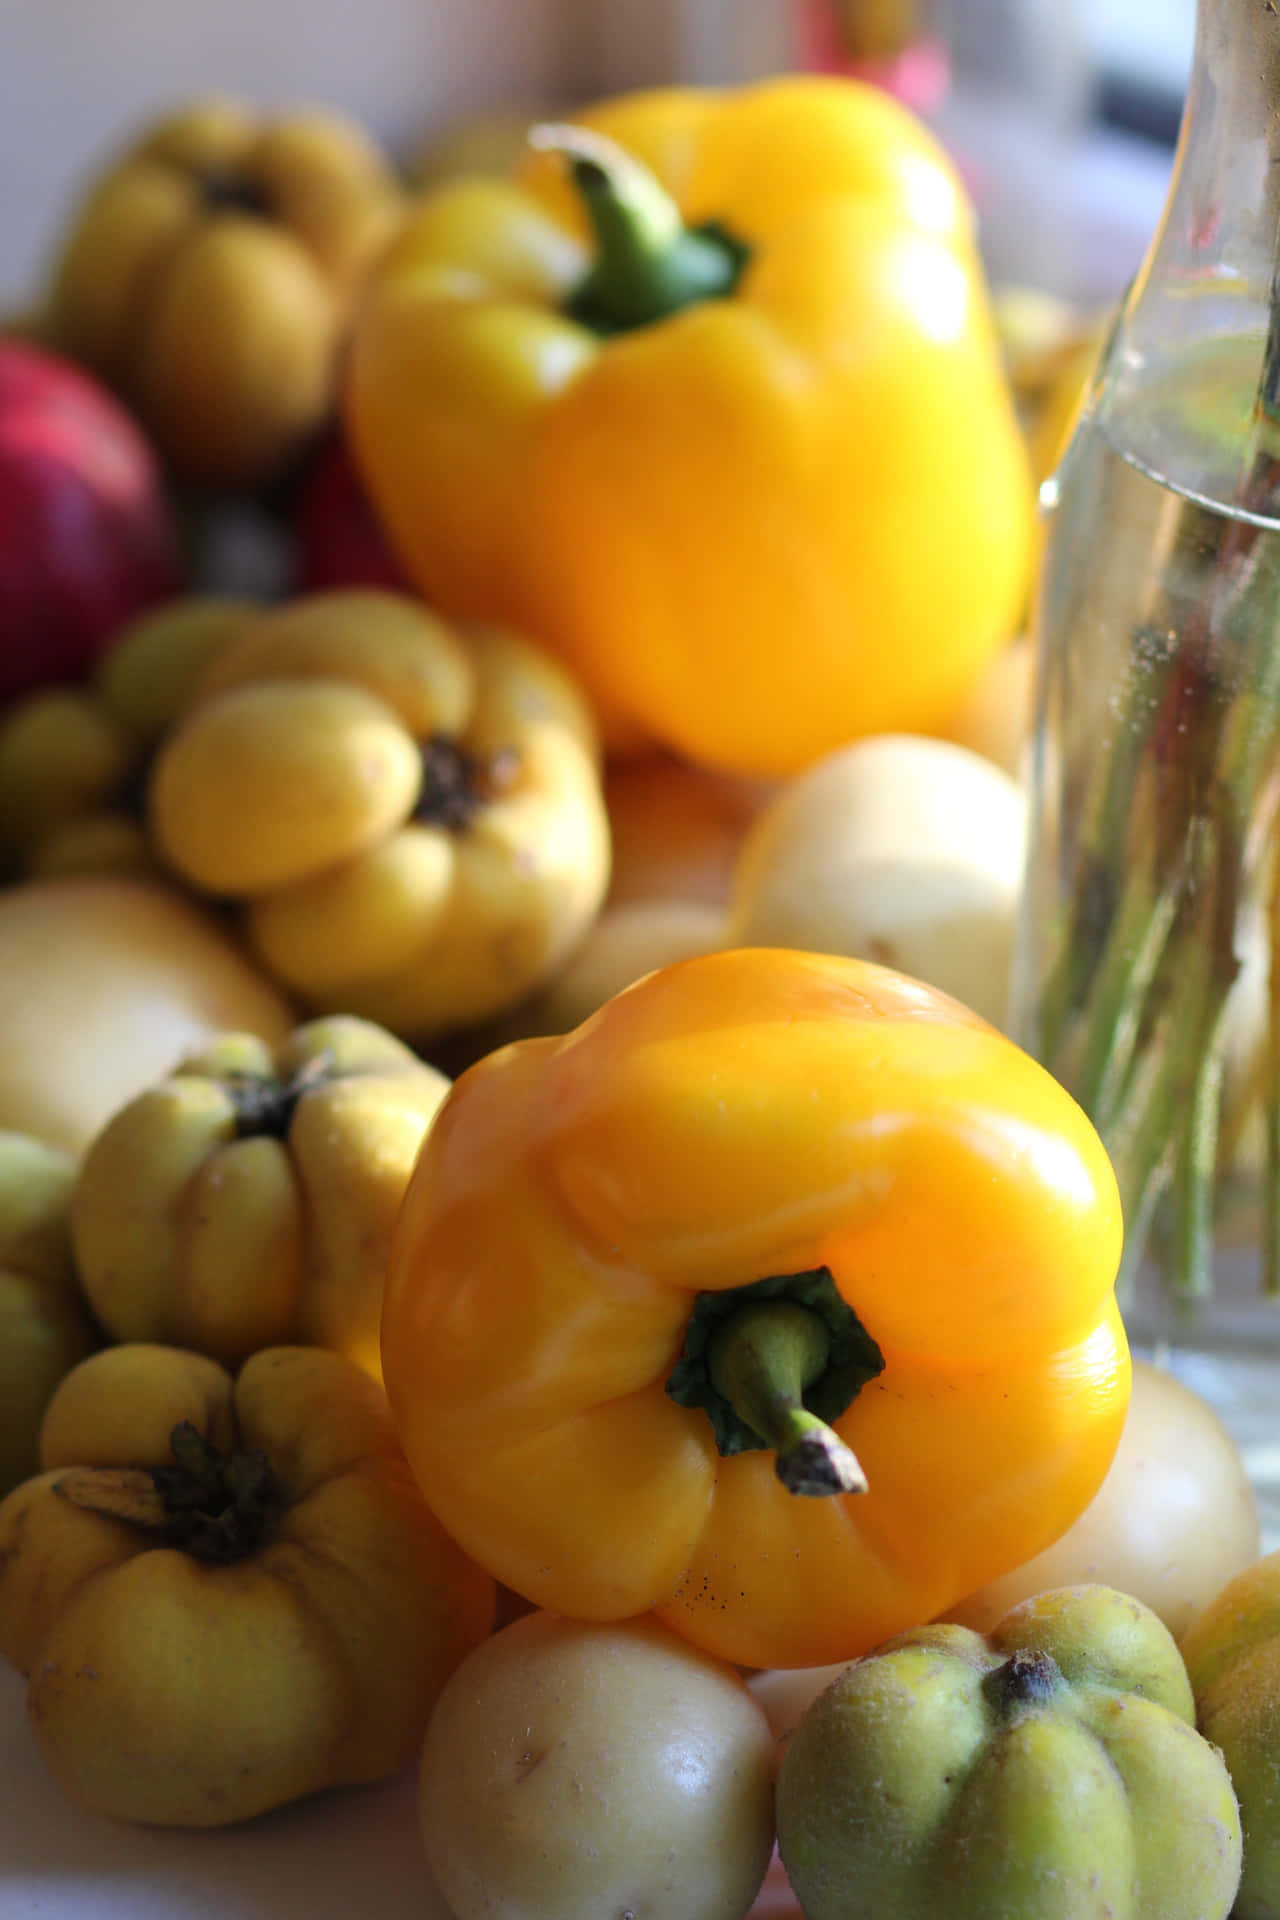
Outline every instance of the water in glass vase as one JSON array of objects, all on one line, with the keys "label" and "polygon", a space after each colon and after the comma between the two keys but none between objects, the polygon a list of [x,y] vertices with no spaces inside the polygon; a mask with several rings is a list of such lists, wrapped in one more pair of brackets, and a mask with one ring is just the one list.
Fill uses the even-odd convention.
[{"label": "water in glass vase", "polygon": [[1250,425],[1263,344],[1256,336],[1205,345],[1158,375],[1143,367],[1139,405],[1127,380],[1103,375],[1048,496],[1050,534],[1038,606],[1039,677],[1032,860],[1015,969],[1013,1026],[1018,1038],[1075,1092],[1107,1142],[1120,1182],[1128,1232],[1122,1296],[1135,1303],[1154,1286],[1174,1325],[1185,1326],[1194,1302],[1196,1323],[1227,1336],[1238,1309],[1280,1337],[1280,1308],[1265,1297],[1280,1282],[1275,1195],[1280,1192],[1280,1061],[1268,1011],[1274,824],[1280,767],[1280,471]]},{"label": "water in glass vase", "polygon": [[1280,1337],[1280,1027],[1270,978],[1280,757],[1280,467],[1260,438],[1254,403],[1265,343],[1256,335],[1203,346],[1157,375],[1143,366],[1139,388],[1106,364],[1060,470],[1046,488],[1049,536],[1037,610],[1038,679],[1031,860],[1015,962],[1013,1031],[1078,1097],[1105,1138],[1120,1182],[1127,1232],[1120,1291],[1134,1347],[1159,1354],[1222,1413],[1243,1451],[1259,1497],[1267,1545],[1280,1545],[1280,1451],[1272,1436]]}]

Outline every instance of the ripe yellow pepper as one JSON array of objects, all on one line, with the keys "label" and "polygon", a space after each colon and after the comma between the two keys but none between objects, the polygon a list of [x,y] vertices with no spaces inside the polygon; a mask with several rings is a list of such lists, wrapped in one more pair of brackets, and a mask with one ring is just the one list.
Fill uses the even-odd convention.
[{"label": "ripe yellow pepper", "polygon": [[609,737],[647,735],[701,763],[752,775],[785,775],[862,733],[936,730],[1013,627],[1025,594],[1033,495],[960,181],[930,133],[884,93],[854,81],[799,76],[722,94],[663,89],[608,101],[556,133],[569,158],[538,155],[519,181],[459,181],[428,194],[378,265],[357,317],[344,404],[359,466],[404,563],[428,598],[452,616],[509,618],[568,658],[609,722]]},{"label": "ripe yellow pepper", "polygon": [[433,1509],[471,1556],[535,1604],[589,1619],[654,1612],[693,1642],[746,1666],[813,1665],[845,1659],[933,1616],[1057,1538],[1094,1496],[1117,1444],[1128,1402],[1130,1360],[1113,1290],[1122,1230],[1111,1166],[1087,1118],[1054,1080],[1011,1042],[948,997],[869,962],[779,950],[741,950],[694,959],[648,976],[563,1039],[530,1039],[497,1051],[462,1074],[441,1107],[413,1172],[394,1236],[383,1310],[383,1372],[404,1450]]}]

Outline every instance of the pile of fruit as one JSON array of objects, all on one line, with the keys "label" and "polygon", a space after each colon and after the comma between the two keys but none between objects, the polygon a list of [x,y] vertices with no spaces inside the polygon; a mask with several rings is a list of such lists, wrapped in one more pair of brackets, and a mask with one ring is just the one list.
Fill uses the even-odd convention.
[{"label": "pile of fruit", "polygon": [[[204,100],[148,128],[104,171],[62,233],[49,286],[0,345],[0,1654],[23,1675],[37,1748],[71,1802],[130,1822],[212,1828],[419,1763],[424,1860],[458,1918],[745,1920],[775,1853],[808,1920],[1222,1920],[1280,1913],[1280,1557],[1264,1557],[1242,1462],[1215,1414],[1172,1376],[1130,1358],[1114,1287],[1123,1230],[1107,1154],[1074,1101],[1001,1032],[1026,837],[1024,612],[1034,567],[1033,478],[1086,371],[1090,334],[1045,354],[995,323],[963,191],[944,153],[900,105],[855,81],[785,79],[727,95],[636,94],[538,129],[507,172],[402,176],[359,127]],[[228,509],[269,527],[286,564],[276,593],[235,591],[216,562]],[[1014,389],[1041,401],[1030,443]]]}]

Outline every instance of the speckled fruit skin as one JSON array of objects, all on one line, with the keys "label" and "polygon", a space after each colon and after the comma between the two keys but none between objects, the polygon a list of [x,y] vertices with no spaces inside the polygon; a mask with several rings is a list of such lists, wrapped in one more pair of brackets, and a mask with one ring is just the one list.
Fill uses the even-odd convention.
[{"label": "speckled fruit skin", "polygon": [[1280,1552],[1271,1552],[1234,1576],[1194,1619],[1180,1643],[1194,1691],[1199,1724],[1204,1735],[1221,1749],[1240,1803],[1244,1838],[1244,1867],[1233,1920],[1276,1920],[1280,1913]]},{"label": "speckled fruit skin", "polygon": [[621,1622],[584,1622],[536,1610],[504,1627],[466,1657],[446,1684],[427,1726],[420,1771],[420,1817],[427,1863],[458,1920],[743,1920],[764,1879],[773,1840],[774,1748],[767,1721],[734,1668],[700,1651],[648,1616]]},{"label": "speckled fruit skin", "polygon": [[987,1637],[957,1625],[932,1625],[898,1637],[846,1669],[814,1703],[790,1737],[780,1767],[777,1810],[779,1851],[808,1920],[1227,1920],[1241,1873],[1241,1834],[1236,1799],[1221,1754],[1196,1732],[1191,1688],[1175,1642],[1155,1613],[1111,1588],[1086,1586],[1053,1590],[1014,1607]]}]

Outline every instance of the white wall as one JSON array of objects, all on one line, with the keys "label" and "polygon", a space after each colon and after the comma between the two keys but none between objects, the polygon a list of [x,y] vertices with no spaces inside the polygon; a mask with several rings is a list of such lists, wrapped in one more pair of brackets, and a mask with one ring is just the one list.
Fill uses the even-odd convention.
[{"label": "white wall", "polygon": [[628,9],[621,0],[585,1],[583,12],[596,14],[595,83],[605,89],[676,78],[700,85],[730,85],[794,65],[795,37],[790,0],[651,0]]},{"label": "white wall", "polygon": [[309,100],[352,112],[398,149],[409,150],[422,134],[478,109],[509,104],[554,105],[625,87],[680,79],[729,84],[790,63],[789,0],[0,0],[0,306],[24,304],[34,295],[61,220],[93,169],[143,121],[200,90],[232,90],[270,107]]},{"label": "white wall", "polygon": [[[270,106],[307,100],[344,107],[398,146],[471,110],[509,102],[556,102],[593,88],[610,10],[595,0],[0,0],[0,304],[19,304],[32,294],[60,219],[90,170],[144,118],[200,90],[229,88]],[[656,78],[674,0],[651,0],[633,9],[633,65]]]}]

